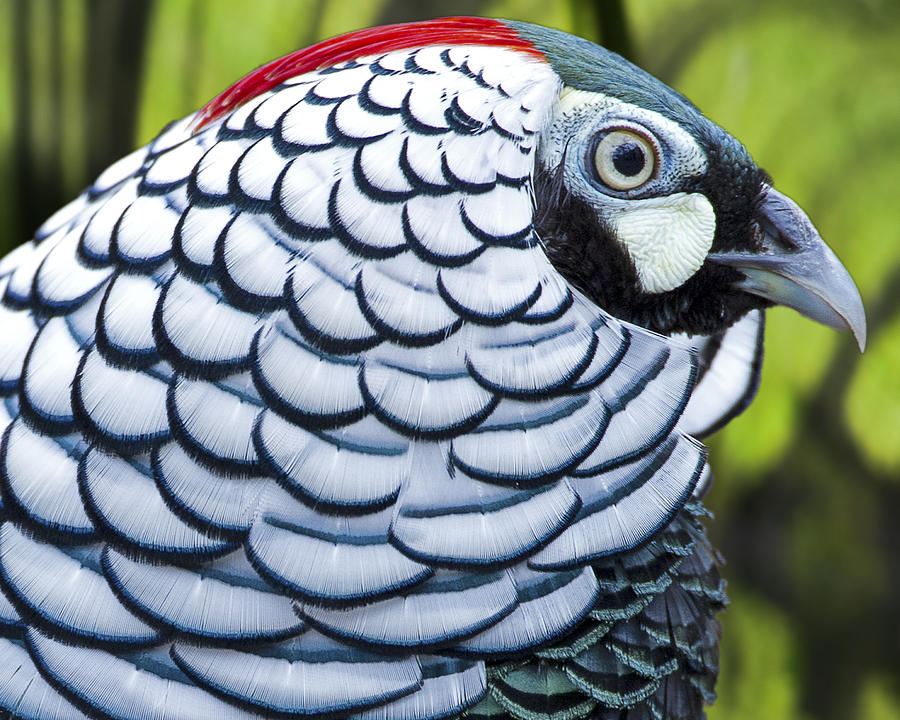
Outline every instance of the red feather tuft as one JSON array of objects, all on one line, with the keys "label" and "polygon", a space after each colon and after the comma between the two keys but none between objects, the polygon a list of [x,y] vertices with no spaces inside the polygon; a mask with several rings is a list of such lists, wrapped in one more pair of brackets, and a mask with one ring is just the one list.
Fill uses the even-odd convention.
[{"label": "red feather tuft", "polygon": [[194,121],[194,132],[256,96],[292,77],[355,58],[407,48],[441,44],[500,46],[522,51],[541,58],[545,55],[499,20],[470,17],[452,17],[434,20],[369,28],[332,38],[292,53],[258,68],[216,97],[201,109]]}]

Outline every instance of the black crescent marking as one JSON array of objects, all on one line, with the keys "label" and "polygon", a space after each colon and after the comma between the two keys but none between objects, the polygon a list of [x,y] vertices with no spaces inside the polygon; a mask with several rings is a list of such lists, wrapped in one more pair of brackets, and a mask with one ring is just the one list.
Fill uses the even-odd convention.
[{"label": "black crescent marking", "polygon": [[366,176],[362,166],[362,156],[363,147],[361,146],[354,155],[354,159],[352,168],[353,178],[356,186],[361,192],[372,200],[381,203],[396,203],[405,201],[418,194],[415,189],[407,191],[394,191],[382,189],[372,184]]},{"label": "black crescent marking", "polygon": [[416,52],[411,52],[407,57],[404,63],[404,69],[408,72],[416,74],[429,75],[434,75],[435,71],[423,68],[416,62]]},{"label": "black crescent marking", "polygon": [[[0,496],[3,510],[7,518],[34,535],[37,539],[56,545],[77,545],[91,543],[96,540],[96,532],[93,530],[82,532],[53,523],[49,523],[33,515],[15,493],[12,487],[7,466],[7,449],[12,428],[11,423],[0,437]],[[67,452],[75,461],[80,461],[83,451],[77,447],[73,447]]]},{"label": "black crescent marking", "polygon": [[355,291],[360,310],[367,321],[383,338],[405,347],[426,347],[441,342],[459,330],[463,323],[463,319],[459,318],[447,327],[439,330],[422,334],[410,335],[404,334],[382,321],[370,307],[366,298],[362,282],[362,270],[356,277]]},{"label": "black crescent marking", "polygon": [[[202,284],[211,280],[213,275],[213,266],[206,266],[195,262],[188,257],[183,248],[183,229],[188,213],[193,207],[189,205],[182,213],[175,227],[172,246],[172,258],[180,272],[193,281]],[[225,233],[236,216],[235,214],[224,227],[222,233]]]},{"label": "black crescent marking", "polygon": [[356,354],[372,348],[381,343],[384,338],[380,337],[375,333],[370,337],[358,339],[345,339],[326,334],[308,322],[301,312],[293,294],[293,284],[290,274],[285,283],[285,295],[288,299],[287,306],[288,314],[293,324],[307,342],[314,347],[332,355],[345,355]]},{"label": "black crescent marking", "polygon": [[448,124],[450,130],[462,135],[467,135],[471,136],[482,134],[491,128],[486,126],[476,119],[467,114],[460,106],[458,96],[454,96],[449,106],[444,112],[444,117]]},{"label": "black crescent marking", "polygon": [[91,492],[84,465],[90,453],[86,453],[79,464],[78,471],[79,492],[82,498],[85,512],[105,542],[132,557],[140,559],[145,558],[154,562],[162,561],[180,563],[201,562],[225,556],[240,547],[239,543],[223,539],[217,532],[210,533],[210,528],[205,528],[199,531],[216,544],[204,550],[190,552],[164,548],[157,546],[152,547],[139,544],[134,540],[122,534],[117,528],[110,524],[97,508],[97,503]]},{"label": "black crescent marking", "polygon": [[[610,461],[593,466],[585,471],[573,469],[571,473],[573,477],[589,477],[615,468],[621,465],[638,459],[651,451],[670,434],[685,408],[690,398],[690,389],[695,386],[698,363],[694,362],[681,399],[673,410],[671,415],[658,431],[640,448],[632,452],[620,456]],[[617,398],[618,404],[610,409],[613,415],[619,411],[662,371],[666,363],[667,356],[660,364],[658,360],[651,367],[650,372],[653,376],[642,375],[627,393]]]},{"label": "black crescent marking", "polygon": [[377,76],[384,74],[388,74],[383,71],[375,74],[365,82],[358,96],[358,100],[362,109],[375,115],[382,115],[386,116],[396,114],[400,112],[400,108],[392,108],[381,105],[372,99],[370,90],[373,82]]},{"label": "black crescent marking", "polygon": [[251,373],[254,384],[262,399],[267,405],[292,423],[309,430],[320,430],[335,429],[352,423],[362,419],[367,414],[365,407],[344,412],[323,415],[304,412],[284,401],[275,390],[271,388],[260,369],[259,356],[259,345],[262,328],[254,337],[251,349]]},{"label": "black crescent marking", "polygon": [[[758,327],[753,359],[749,379],[744,391],[736,403],[723,415],[715,422],[707,428],[695,435],[698,439],[702,439],[718,431],[740,414],[744,412],[757,394],[761,380],[761,374],[764,351],[764,337],[765,315],[760,312],[760,321]],[[721,338],[719,338],[715,348],[712,352],[713,356],[718,353],[721,346]],[[697,385],[702,379],[708,364],[704,363],[704,368],[696,381]],[[709,362],[713,358],[704,358]]]},{"label": "black crescent marking", "polygon": [[447,128],[441,127],[437,127],[425,124],[414,115],[410,108],[410,98],[412,93],[412,89],[410,89],[403,100],[400,112],[407,132],[414,134],[429,135],[443,135],[447,133]]},{"label": "black crescent marking", "polygon": [[156,347],[140,351],[130,348],[123,348],[113,344],[107,333],[105,322],[105,313],[107,302],[119,273],[116,273],[110,280],[108,285],[104,292],[97,315],[95,330],[95,345],[101,356],[112,366],[124,369],[144,370],[159,362],[160,357]]},{"label": "black crescent marking", "polygon": [[563,300],[557,307],[550,311],[541,313],[526,314],[518,320],[524,324],[540,325],[552,322],[562,317],[572,306],[574,302],[574,297],[570,289],[567,287],[565,296]]},{"label": "black crescent marking", "polygon": [[361,366],[359,376],[359,385],[368,410],[387,426],[405,436],[417,440],[434,441],[447,440],[469,432],[479,426],[494,410],[501,399],[496,395],[479,412],[465,418],[461,421],[447,426],[428,430],[403,422],[382,409],[366,385],[364,373]]},{"label": "black crescent marking", "polygon": [[[292,110],[302,103],[317,104],[331,104],[320,102],[310,102],[308,98],[300,101],[282,113],[276,121],[271,132],[271,139],[276,152],[286,158],[291,158],[304,153],[317,151],[333,147],[335,143],[308,144],[292,142],[284,138],[283,131],[285,118]],[[328,116],[327,124],[329,128],[333,128],[334,122],[333,117],[338,107],[336,103]]]},{"label": "black crescent marking", "polygon": [[276,296],[260,295],[246,290],[233,280],[229,273],[225,256],[225,243],[231,226],[238,217],[236,214],[226,225],[215,241],[213,255],[213,276],[226,300],[232,305],[240,310],[259,315],[263,315],[282,308],[285,301],[282,293]]},{"label": "black crescent marking", "polygon": [[228,181],[228,192],[234,206],[239,209],[253,214],[269,214],[275,197],[274,185],[271,199],[267,200],[247,195],[240,186],[239,173],[241,165],[248,154],[261,140],[251,144],[244,150],[230,169]]},{"label": "black crescent marking", "polygon": [[[166,407],[171,435],[191,458],[201,465],[211,470],[225,475],[242,474],[257,474],[260,468],[258,460],[243,461],[219,456],[210,451],[193,438],[179,415],[175,395],[178,376],[172,378],[168,387],[166,397]],[[264,410],[261,406],[257,414]]]},{"label": "black crescent marking", "polygon": [[535,288],[529,296],[506,312],[498,315],[486,315],[475,312],[457,302],[447,290],[444,285],[439,270],[437,278],[437,285],[439,293],[450,308],[465,320],[472,323],[492,327],[500,326],[515,321],[520,321],[522,317],[538,300],[542,292],[542,287],[540,283],[536,283]]},{"label": "black crescent marking", "polygon": [[488,246],[484,244],[480,245],[476,249],[460,255],[440,255],[433,252],[423,245],[414,233],[409,220],[408,209],[404,206],[401,217],[403,231],[408,246],[417,257],[426,262],[444,268],[457,268],[469,264],[486,250]]},{"label": "black crescent marking", "polygon": [[260,434],[260,427],[263,414],[262,412],[255,422],[251,437],[259,460],[260,467],[263,473],[275,479],[282,488],[292,496],[312,509],[325,514],[345,516],[361,516],[377,512],[391,506],[396,502],[400,488],[375,502],[345,503],[330,502],[308,493],[301,487],[290,480],[268,452]]},{"label": "black crescent marking", "polygon": [[[345,134],[337,125],[337,112],[340,105],[337,105],[331,113],[329,113],[326,123],[326,133],[332,141],[334,146],[352,148],[367,145],[383,138],[390,134],[391,130],[373,136],[365,137],[357,137]],[[339,102],[350,101],[345,99]]]},{"label": "black crescent marking", "polygon": [[94,444],[103,449],[122,456],[128,456],[146,452],[153,448],[157,443],[166,441],[170,434],[169,429],[164,429],[152,434],[132,437],[125,437],[112,435],[94,421],[90,415],[84,402],[81,387],[81,378],[90,353],[89,349],[82,354],[72,387],[71,393],[73,414],[77,430]]},{"label": "black crescent marking", "polygon": [[332,231],[330,227],[319,228],[300,223],[291,218],[283,209],[284,205],[282,196],[284,179],[293,162],[286,164],[278,176],[273,188],[273,200],[271,210],[271,216],[280,229],[293,238],[309,240],[320,240],[332,237]]},{"label": "black crescent marking", "polygon": [[464,227],[475,237],[487,245],[491,245],[516,248],[527,248],[538,244],[539,240],[534,230],[533,223],[529,223],[525,228],[512,234],[495,236],[487,233],[474,224],[468,216],[463,205],[460,210]]},{"label": "black crescent marking", "polygon": [[337,196],[342,179],[338,179],[334,184],[329,197],[328,208],[328,216],[332,235],[338,238],[347,249],[355,255],[368,259],[384,259],[393,257],[407,250],[406,243],[391,247],[379,247],[367,244],[359,240],[349,232],[341,220],[337,205]]},{"label": "black crescent marking", "polygon": [[[40,412],[32,404],[28,396],[25,381],[30,362],[42,330],[42,326],[33,339],[23,361],[21,377],[17,386],[18,392],[18,412],[30,426],[41,433],[53,436],[68,434],[76,428],[74,417],[58,416],[47,416]],[[85,353],[82,349],[82,357],[79,361],[79,367]]]},{"label": "black crescent marking", "polygon": [[226,377],[249,369],[250,363],[250,355],[235,360],[214,362],[197,360],[183,354],[177,346],[168,338],[163,319],[163,310],[167,293],[178,273],[175,273],[165,284],[153,314],[153,336],[161,356],[179,373],[190,379],[220,380]]},{"label": "black crescent marking", "polygon": [[315,88],[318,84],[317,82],[309,88],[304,98],[299,102],[313,105],[326,106],[339,104],[348,97],[352,97],[354,93],[350,95],[334,98],[323,97],[315,93]]},{"label": "black crescent marking", "polygon": [[472,183],[459,178],[455,176],[449,166],[446,154],[444,150],[441,154],[441,168],[443,177],[452,188],[461,192],[472,195],[481,194],[489,192],[495,188],[497,183],[496,179],[490,182],[484,183]]},{"label": "black crescent marking", "polygon": [[198,516],[191,512],[190,508],[186,507],[173,492],[160,468],[159,453],[163,445],[158,443],[151,451],[150,466],[152,474],[161,498],[168,509],[187,525],[200,532],[217,539],[230,542],[241,543],[247,537],[247,530],[213,524],[208,520]]},{"label": "black crescent marking", "polygon": [[[577,364],[568,371],[563,378],[556,383],[529,391],[521,391],[509,389],[495,384],[480,374],[467,357],[466,366],[469,373],[478,384],[490,391],[511,399],[526,400],[532,400],[557,395],[565,394],[584,372],[590,364],[599,344],[596,334],[592,334],[587,351]],[[572,394],[585,394],[580,391]]]},{"label": "black crescent marking", "polygon": [[457,67],[457,70],[473,80],[476,84],[485,89],[496,91],[500,90],[499,86],[494,86],[486,82],[483,77],[483,70],[476,73],[470,69],[468,58],[461,65]]},{"label": "black crescent marking", "polygon": [[449,185],[441,185],[430,183],[422,179],[416,174],[409,161],[408,154],[408,138],[405,138],[403,143],[399,160],[399,166],[405,178],[416,191],[420,195],[425,195],[438,197],[454,192],[454,188]]}]

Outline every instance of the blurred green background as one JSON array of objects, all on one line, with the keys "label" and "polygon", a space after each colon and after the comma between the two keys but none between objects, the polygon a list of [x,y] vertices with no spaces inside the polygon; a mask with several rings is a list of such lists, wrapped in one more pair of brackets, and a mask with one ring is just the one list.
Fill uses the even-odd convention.
[{"label": "blurred green background", "polygon": [[729,2],[725,0],[418,0],[28,0],[0,0],[0,249],[4,252],[28,237],[42,219],[71,197],[107,164],[153,136],[163,124],[194,110],[257,65],[322,38],[363,26],[456,14],[477,14],[529,20],[577,32],[622,53],[686,94],[708,115],[741,139],[782,190],[802,205],[857,280],[869,313],[869,349],[860,358],[849,335],[839,336],[781,309],[770,312],[761,392],[751,409],[710,442],[717,481],[707,501],[716,515],[710,533],[725,556],[732,606],[725,614],[720,699],[709,715],[713,720],[814,719],[900,720],[900,151],[900,3],[895,0],[832,0]]}]

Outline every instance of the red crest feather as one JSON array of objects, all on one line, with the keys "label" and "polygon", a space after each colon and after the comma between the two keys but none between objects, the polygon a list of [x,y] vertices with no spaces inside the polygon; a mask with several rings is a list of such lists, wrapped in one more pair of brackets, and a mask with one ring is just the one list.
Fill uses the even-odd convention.
[{"label": "red crest feather", "polygon": [[382,26],[351,32],[294,52],[258,68],[237,82],[202,108],[194,121],[195,132],[247,101],[292,77],[355,58],[407,48],[441,44],[499,46],[518,50],[543,58],[543,54],[511,28],[498,20],[470,17],[452,17],[427,21]]}]

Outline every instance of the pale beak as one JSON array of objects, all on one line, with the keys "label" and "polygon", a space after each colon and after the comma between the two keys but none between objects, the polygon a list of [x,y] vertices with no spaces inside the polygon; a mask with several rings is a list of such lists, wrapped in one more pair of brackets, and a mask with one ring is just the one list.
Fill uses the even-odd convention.
[{"label": "pale beak", "polygon": [[736,287],[746,292],[792,308],[809,318],[835,329],[852,331],[862,352],[866,343],[866,319],[861,297],[849,273],[822,239],[804,212],[789,198],[771,187],[765,191],[757,212],[757,220],[765,235],[765,250],[758,253],[742,252],[712,253],[707,257],[710,261],[730,266],[741,272],[744,278],[736,283]]}]

